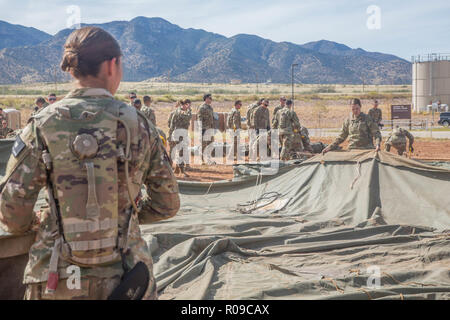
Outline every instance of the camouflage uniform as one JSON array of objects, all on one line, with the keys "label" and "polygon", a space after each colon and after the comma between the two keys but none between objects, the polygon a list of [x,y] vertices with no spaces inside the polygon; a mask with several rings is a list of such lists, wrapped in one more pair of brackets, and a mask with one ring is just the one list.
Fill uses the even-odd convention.
[{"label": "camouflage uniform", "polygon": [[[301,126],[297,114],[286,106],[278,111],[274,120],[274,125],[279,129],[280,139],[282,143],[282,149],[280,155],[280,160],[288,160],[293,158],[293,154],[303,149],[300,133]],[[295,140],[296,134],[299,139]],[[297,148],[294,146],[297,145]]]},{"label": "camouflage uniform", "polygon": [[261,106],[259,106],[254,112],[253,120],[253,124],[254,128],[258,131],[262,129],[269,130],[270,130],[270,113],[267,107]]},{"label": "camouflage uniform", "polygon": [[372,118],[374,122],[378,125],[381,123],[382,119],[382,110],[378,108],[372,108],[368,111],[368,115]]},{"label": "camouflage uniform", "polygon": [[275,108],[273,112],[272,124],[272,128],[275,129],[276,129],[278,128],[274,126],[275,121],[276,117],[276,115],[278,111],[283,109],[283,105],[282,107],[281,104],[276,107]]},{"label": "camouflage uniform", "polygon": [[3,128],[5,127],[0,127],[0,139],[4,139],[8,137],[7,136],[14,132],[15,131],[7,127]]},{"label": "camouflage uniform", "polygon": [[374,137],[378,146],[381,142],[381,134],[378,125],[373,121],[371,117],[361,112],[359,116],[355,118],[354,116],[344,121],[340,134],[332,144],[330,149],[335,149],[343,142],[349,137],[349,149],[374,149],[373,139]]},{"label": "camouflage uniform", "polygon": [[[153,274],[152,259],[146,243],[140,234],[139,223],[149,223],[169,218],[175,215],[179,207],[178,186],[169,163],[169,159],[161,144],[154,126],[138,111],[117,100],[105,89],[83,88],[72,91],[63,99],[42,110],[24,129],[17,139],[7,166],[6,173],[0,185],[0,227],[6,231],[15,234],[22,234],[31,229],[35,221],[39,222],[37,237],[29,252],[29,260],[24,273],[24,283],[28,285],[25,298],[65,299],[69,297],[90,299],[99,297],[106,298],[118,283],[125,269],[132,269],[137,262],[142,261],[148,266],[151,275],[149,286],[144,298],[149,299],[156,298],[156,286]],[[95,171],[105,175],[96,175],[98,203],[102,212],[117,217],[118,236],[124,238],[128,231],[128,244],[123,256],[124,260],[110,263],[104,266],[81,267],[81,290],[71,290],[68,294],[64,279],[68,279],[67,266],[74,264],[60,256],[57,265],[59,276],[58,287],[53,295],[46,295],[44,291],[48,277],[50,260],[56,239],[61,239],[56,216],[50,209],[44,209],[38,217],[33,211],[40,189],[47,186],[47,177],[55,187],[53,194],[59,206],[60,216],[71,211],[71,205],[85,216],[87,208],[78,205],[86,200],[87,180],[85,179],[74,180],[74,176],[81,173],[74,172],[72,162],[65,166],[58,166],[66,159],[71,159],[71,153],[68,149],[69,139],[80,132],[72,132],[71,126],[79,125],[75,119],[83,119],[91,114],[93,123],[103,124],[112,112],[116,112],[117,117],[135,125],[129,126],[131,139],[129,175],[130,188],[128,190],[124,164],[118,157],[118,152],[111,149],[112,144],[118,147],[127,144],[127,134],[124,126],[120,122],[111,130],[88,129],[98,140],[98,161],[110,161],[117,169],[108,170],[109,167],[96,166]],[[65,149],[49,149],[49,157],[54,164],[49,178],[43,157],[47,143],[52,147],[65,145]],[[132,199],[139,199],[138,205],[140,209],[138,215],[132,213],[132,206],[127,192],[130,191]],[[140,192],[143,183],[146,187],[148,196],[141,199]],[[111,205],[111,199],[115,199],[117,205]],[[64,229],[68,222],[63,220]],[[108,287],[97,288],[104,285]]]},{"label": "camouflage uniform", "polygon": [[202,157],[204,161],[203,154],[203,153],[208,145],[214,142],[214,136],[213,138],[212,136],[210,140],[205,140],[204,136],[207,129],[214,129],[214,113],[213,108],[209,105],[205,103],[204,103],[199,107],[198,116],[198,120],[201,122],[202,126]]},{"label": "camouflage uniform", "polygon": [[396,127],[389,136],[385,144],[385,150],[389,152],[392,145],[395,149],[396,149],[399,155],[403,155],[404,152],[406,152],[406,141],[408,137],[409,143],[409,147],[411,148],[413,144],[414,140],[414,136],[407,130],[402,128]]},{"label": "camouflage uniform", "polygon": [[254,129],[253,119],[254,113],[254,112],[259,105],[256,103],[254,103],[250,105],[249,104],[246,115],[246,119],[247,127],[250,129]]},{"label": "camouflage uniform", "polygon": [[[169,135],[171,150],[179,143],[183,144],[186,148],[186,143],[189,147],[189,141],[183,141],[183,137],[179,137],[179,140],[175,140],[173,136],[173,132],[177,129],[182,129],[189,130],[190,122],[192,118],[192,114],[191,109],[183,110],[180,106],[174,113],[174,114],[171,118],[171,122],[169,126]],[[176,169],[177,174],[180,170],[183,174],[185,165],[184,161],[181,161],[183,155],[183,149],[180,149],[178,153],[175,155]]]},{"label": "camouflage uniform", "polygon": [[227,125],[228,129],[232,130],[235,132],[237,132],[233,139],[234,140],[233,145],[234,143],[234,156],[237,157],[238,155],[238,135],[241,128],[241,117],[240,110],[238,110],[234,106],[228,115],[228,121]]},{"label": "camouflage uniform", "polygon": [[145,105],[143,106],[142,106],[141,110],[140,110],[155,127],[156,125],[156,121],[155,110],[151,107]]}]

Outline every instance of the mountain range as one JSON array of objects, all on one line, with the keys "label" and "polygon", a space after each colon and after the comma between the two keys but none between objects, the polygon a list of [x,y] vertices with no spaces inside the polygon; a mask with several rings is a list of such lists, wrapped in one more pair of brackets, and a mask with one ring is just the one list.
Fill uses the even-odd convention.
[{"label": "mountain range", "polygon": [[[288,42],[276,42],[253,35],[241,34],[229,37],[197,29],[184,29],[161,18],[137,17],[130,21],[116,21],[100,24],[90,24],[102,28],[111,33],[120,43],[124,57],[124,81],[166,81],[168,75],[171,81],[208,83],[213,82],[225,83],[235,79],[245,82],[258,82],[291,83],[291,64],[299,64],[295,68],[295,81],[300,83],[383,84],[411,84],[411,63],[393,55],[366,51],[362,49],[353,49],[345,45],[325,40],[300,45]],[[15,25],[0,21],[0,84],[63,81],[70,79],[58,67],[62,54],[64,42],[73,29],[65,29],[52,36],[36,29]]]}]

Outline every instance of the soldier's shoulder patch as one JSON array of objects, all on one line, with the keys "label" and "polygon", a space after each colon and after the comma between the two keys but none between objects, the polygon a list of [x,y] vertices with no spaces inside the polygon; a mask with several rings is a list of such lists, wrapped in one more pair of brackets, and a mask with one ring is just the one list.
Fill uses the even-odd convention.
[{"label": "soldier's shoulder patch", "polygon": [[26,146],[24,142],[23,141],[20,136],[17,136],[16,140],[12,148],[12,154],[17,158],[18,156],[22,151],[25,147]]}]

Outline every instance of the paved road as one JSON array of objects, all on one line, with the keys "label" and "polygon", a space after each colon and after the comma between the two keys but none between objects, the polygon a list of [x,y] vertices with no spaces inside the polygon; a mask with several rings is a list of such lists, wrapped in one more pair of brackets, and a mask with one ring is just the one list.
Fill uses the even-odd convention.
[{"label": "paved road", "polygon": [[[424,131],[411,131],[411,132],[414,136],[415,137],[425,138],[446,139],[450,139],[450,131],[433,131],[433,132],[422,130]],[[315,137],[336,137],[339,133],[339,129],[335,128],[337,129],[308,129],[310,136]],[[382,137],[386,137],[389,135],[390,131],[388,130],[383,130],[382,133]]]}]

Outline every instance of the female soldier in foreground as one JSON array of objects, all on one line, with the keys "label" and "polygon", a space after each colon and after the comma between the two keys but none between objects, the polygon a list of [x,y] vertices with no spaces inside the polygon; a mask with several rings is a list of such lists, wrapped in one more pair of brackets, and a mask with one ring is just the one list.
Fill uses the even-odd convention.
[{"label": "female soldier in foreground", "polygon": [[376,143],[376,151],[379,151],[382,137],[377,123],[374,122],[371,117],[361,112],[361,103],[359,99],[353,99],[350,104],[352,109],[352,116],[344,122],[340,133],[333,143],[327,147],[322,152],[323,154],[335,149],[349,137],[349,149],[374,149],[373,140],[374,136]]},{"label": "female soldier in foreground", "polygon": [[[76,79],[78,88],[69,93],[65,98],[41,111],[25,128],[14,145],[5,176],[0,186],[0,226],[8,232],[15,234],[24,233],[31,229],[35,221],[40,222],[36,240],[30,250],[29,259],[24,276],[24,282],[27,286],[25,299],[105,299],[128,278],[124,274],[130,275],[137,265],[147,267],[145,280],[139,279],[139,287],[125,298],[134,299],[144,293],[144,299],[156,299],[156,286],[152,271],[152,260],[145,241],[140,237],[139,222],[148,223],[169,218],[175,215],[179,208],[178,188],[168,158],[154,127],[139,111],[113,98],[122,77],[121,51],[117,42],[110,34],[99,28],[87,27],[73,32],[67,39],[61,67]],[[49,208],[36,217],[33,209],[41,187],[47,187]],[[138,200],[142,184],[146,186],[148,197]],[[77,281],[77,269],[82,277]]]}]

